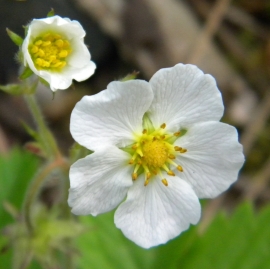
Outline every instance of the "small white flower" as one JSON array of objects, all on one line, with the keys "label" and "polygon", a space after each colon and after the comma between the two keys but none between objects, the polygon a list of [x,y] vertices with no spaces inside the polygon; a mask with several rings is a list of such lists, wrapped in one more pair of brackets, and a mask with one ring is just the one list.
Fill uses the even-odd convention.
[{"label": "small white flower", "polygon": [[56,91],[58,89],[67,89],[71,84],[73,79],[80,81],[86,80],[88,78],[94,73],[96,67],[94,63],[90,60],[91,56],[84,42],[85,32],[80,23],[77,21],[66,18],[62,18],[58,16],[51,17],[40,19],[34,19],[28,26],[27,34],[22,45],[22,52],[24,61],[24,65],[29,67],[34,73],[49,83],[52,91]]},{"label": "small white flower", "polygon": [[236,129],[229,125],[219,122],[224,110],[221,95],[212,76],[206,75],[195,66],[179,64],[172,68],[161,69],[152,77],[149,83],[139,80],[110,83],[107,89],[93,96],[84,97],[75,107],[72,113],[70,129],[74,139],[94,153],[76,162],[70,169],[70,184],[69,203],[74,214],[83,215],[91,214],[95,215],[109,211],[120,205],[115,213],[115,223],[130,240],[145,248],[164,243],[177,236],[191,225],[199,221],[201,209],[198,198],[212,198],[224,191],[236,180],[244,160]]}]

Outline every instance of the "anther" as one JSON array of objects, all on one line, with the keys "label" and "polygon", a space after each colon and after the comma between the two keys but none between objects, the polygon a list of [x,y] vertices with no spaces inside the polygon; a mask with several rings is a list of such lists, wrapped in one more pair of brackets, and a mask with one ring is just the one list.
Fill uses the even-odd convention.
[{"label": "anther", "polygon": [[160,128],[165,129],[166,128],[166,124],[164,122],[160,127]]},{"label": "anther", "polygon": [[177,137],[180,135],[180,130],[179,132],[175,132],[173,135]]},{"label": "anther", "polygon": [[39,49],[38,52],[38,56],[43,57],[45,54],[45,52],[41,49]]},{"label": "anther", "polygon": [[134,160],[132,158],[129,162],[129,164],[133,164],[134,162]]},{"label": "anther", "polygon": [[64,43],[62,39],[59,39],[55,41],[56,46],[60,48],[63,47]]},{"label": "anther", "polygon": [[51,41],[44,41],[43,43],[42,41],[42,46],[45,47],[51,45]]},{"label": "anther", "polygon": [[40,44],[41,46],[42,42],[43,41],[39,40],[35,42],[35,45],[39,46]]},{"label": "anther", "polygon": [[182,147],[176,146],[174,147],[175,151],[181,151],[182,149]]},{"label": "anther", "polygon": [[37,58],[35,62],[36,62],[37,65],[42,66],[43,60],[41,58]]},{"label": "anther", "polygon": [[169,157],[171,159],[175,159],[176,158],[173,154],[169,154],[168,158]]},{"label": "anther", "polygon": [[68,55],[68,51],[67,50],[63,50],[58,54],[60,58],[64,58]]},{"label": "anther", "polygon": [[175,176],[174,172],[170,170],[166,173],[171,176]]},{"label": "anther", "polygon": [[53,37],[58,40],[59,39],[61,38],[61,35],[57,34],[54,34]]},{"label": "anther", "polygon": [[168,186],[168,182],[165,178],[160,181],[166,186]]},{"label": "anther", "polygon": [[183,172],[183,170],[182,166],[178,165],[177,168],[178,171]]},{"label": "anther", "polygon": [[147,180],[150,179],[151,175],[151,173],[149,172],[147,172],[146,177]]},{"label": "anther", "polygon": [[160,137],[163,141],[164,140],[166,136],[165,135],[161,135]]},{"label": "anther", "polygon": [[147,132],[147,130],[145,129],[141,132],[144,134],[148,133]]},{"label": "anther", "polygon": [[34,53],[38,52],[38,47],[34,45],[31,49],[31,52]]},{"label": "anther", "polygon": [[138,175],[137,173],[132,173],[132,180],[135,181],[137,179]]},{"label": "anther", "polygon": [[63,68],[65,65],[66,67],[66,62],[65,61],[61,61],[61,63],[60,67]]},{"label": "anther", "polygon": [[182,149],[181,148],[180,153],[184,153],[187,152],[187,149]]},{"label": "anther", "polygon": [[132,150],[133,148],[134,150],[138,148],[138,145],[136,144],[132,146]]},{"label": "anther", "polygon": [[144,186],[147,186],[149,184],[149,180],[147,178],[144,183]]}]

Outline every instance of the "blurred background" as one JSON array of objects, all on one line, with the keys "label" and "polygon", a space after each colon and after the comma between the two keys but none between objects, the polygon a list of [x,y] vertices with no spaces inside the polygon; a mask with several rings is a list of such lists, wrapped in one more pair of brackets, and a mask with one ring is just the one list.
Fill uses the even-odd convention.
[{"label": "blurred background", "polygon": [[[7,27],[23,37],[24,31],[22,25],[26,25],[34,18],[44,18],[51,8],[55,9],[55,14],[79,21],[83,26],[87,34],[85,41],[97,66],[96,73],[89,80],[79,84],[75,82],[71,89],[64,91],[58,91],[53,100],[51,91],[42,86],[38,90],[37,97],[50,127],[58,139],[63,152],[67,154],[69,148],[73,142],[69,132],[69,118],[74,105],[85,95],[94,94],[106,88],[107,84],[113,80],[118,80],[135,71],[139,73],[137,78],[149,80],[158,69],[172,66],[178,63],[194,63],[205,72],[214,76],[224,99],[225,113],[222,121],[236,126],[239,132],[239,138],[244,147],[246,162],[240,173],[238,181],[225,193],[212,201],[203,201],[203,215],[200,224],[163,247],[159,247],[148,251],[140,249],[132,243],[127,241],[113,225],[112,214],[102,216],[93,221],[92,217],[82,219],[89,225],[99,225],[103,230],[89,232],[89,236],[79,240],[78,245],[80,249],[79,259],[80,268],[244,268],[270,268],[270,210],[269,206],[270,196],[270,24],[270,0],[165,0],[20,0],[0,0],[0,84],[14,83],[18,81],[18,65],[15,60],[17,49],[6,34]],[[22,97],[8,95],[0,91],[0,171],[0,175],[5,182],[4,171],[8,158],[18,158],[19,153],[32,163],[31,156],[13,151],[13,155],[9,153],[15,145],[21,147],[31,139],[22,126],[22,121],[35,126]],[[53,187],[45,194],[44,203],[50,201],[53,191]],[[23,164],[18,161],[18,169],[14,173],[20,174]],[[0,197],[4,195],[0,185]]]}]

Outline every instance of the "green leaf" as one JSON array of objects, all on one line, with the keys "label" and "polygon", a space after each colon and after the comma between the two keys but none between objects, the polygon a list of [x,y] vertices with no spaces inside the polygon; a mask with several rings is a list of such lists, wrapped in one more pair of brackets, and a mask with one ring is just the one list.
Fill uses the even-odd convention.
[{"label": "green leaf", "polygon": [[143,269],[150,268],[149,266],[153,263],[155,256],[155,249],[146,250],[139,247],[132,242],[125,238],[121,231],[114,226],[113,219],[113,212],[105,214],[96,217],[89,216],[80,218],[84,225],[88,227],[89,231],[78,238],[77,243],[80,251],[80,255],[77,260],[78,268],[83,269],[111,269],[115,268],[120,269]]},{"label": "green leaf", "polygon": [[76,162],[79,159],[86,157],[88,155],[92,154],[93,152],[84,147],[79,144],[75,142],[70,149],[69,154],[69,158],[71,162],[72,163]]},{"label": "green leaf", "polygon": [[19,78],[21,79],[25,79],[29,77],[33,74],[33,71],[28,67],[26,67],[22,70],[24,71],[20,74]]},{"label": "green leaf", "polygon": [[5,92],[12,95],[17,95],[30,94],[34,93],[34,92],[36,89],[37,83],[38,85],[38,80],[35,81],[30,83],[25,81],[19,84],[12,84],[4,85],[0,85],[0,89]]},{"label": "green leaf", "polygon": [[[39,81],[45,86],[49,88],[50,88],[50,84],[45,80],[43,78],[39,77]],[[52,97],[52,99],[53,99],[53,98]]]},{"label": "green leaf", "polygon": [[138,71],[134,71],[131,73],[126,75],[124,78],[120,79],[121,82],[122,80],[122,82],[136,79],[139,73]]},{"label": "green leaf", "polygon": [[230,218],[221,212],[213,221],[204,234],[200,235],[196,226],[195,231],[189,230],[181,236],[164,246],[159,247],[157,256],[155,262],[151,268],[190,269],[198,268],[203,269],[209,269],[213,268],[218,269],[258,269],[269,269],[270,257],[269,253],[270,245],[270,231],[269,227],[270,217],[270,206],[268,206],[262,211],[255,214],[252,206],[249,202],[240,205]]},{"label": "green leaf", "polygon": [[54,9],[53,8],[48,12],[47,17],[51,17],[55,15]]},{"label": "green leaf", "polygon": [[1,221],[0,224],[0,228],[4,227],[4,226],[12,221],[12,217],[4,210],[3,206],[3,202],[6,201],[8,202],[16,208],[20,210],[26,190],[30,181],[38,168],[39,161],[36,157],[29,153],[16,148],[10,152],[8,156],[0,156],[0,213],[0,217]]},{"label": "green leaf", "polygon": [[21,46],[23,42],[23,38],[22,38],[18,35],[7,28],[6,29],[7,33],[10,38],[16,45]]},{"label": "green leaf", "polygon": [[[39,161],[36,157],[31,154],[21,150],[15,147],[7,156],[0,156],[0,223],[0,227],[1,231],[7,224],[13,223],[13,219],[11,215],[5,210],[4,206],[4,202],[8,202],[11,206],[16,208],[21,210],[21,208],[26,190],[31,179],[35,173],[38,167]],[[0,258],[1,262],[1,268],[12,268],[11,263],[12,257],[12,253],[8,245],[7,240],[0,235],[0,248],[5,252],[2,253]],[[35,266],[30,268],[40,268]]]}]

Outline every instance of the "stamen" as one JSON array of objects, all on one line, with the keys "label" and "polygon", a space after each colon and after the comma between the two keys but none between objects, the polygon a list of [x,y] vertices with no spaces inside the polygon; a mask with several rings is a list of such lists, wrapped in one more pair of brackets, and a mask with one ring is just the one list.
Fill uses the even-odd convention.
[{"label": "stamen", "polygon": [[166,165],[165,163],[162,167],[167,173],[169,170],[169,169]]},{"label": "stamen", "polygon": [[178,171],[183,172],[183,170],[182,166],[178,165],[177,168]]},{"label": "stamen", "polygon": [[164,185],[167,186],[168,186],[168,182],[165,178],[161,180]]},{"label": "stamen", "polygon": [[135,181],[137,179],[138,175],[137,173],[132,173],[132,180]]},{"label": "stamen", "polygon": [[175,176],[174,172],[170,170],[166,173],[171,176]]},{"label": "stamen", "polygon": [[166,128],[166,124],[164,122],[160,127],[160,128],[165,129]]},{"label": "stamen", "polygon": [[134,165],[134,170],[132,174],[132,181],[136,180],[141,172],[144,174],[144,186],[148,185],[150,180],[154,180],[157,174],[161,181],[164,186],[168,186],[168,182],[166,178],[165,172],[170,176],[175,176],[174,171],[169,168],[177,169],[179,172],[183,172],[183,167],[175,162],[174,161],[180,153],[184,153],[188,150],[179,146],[174,146],[173,143],[178,138],[172,138],[179,136],[180,132],[171,133],[167,133],[162,129],[166,129],[166,124],[162,123],[158,129],[154,130],[143,129],[142,134],[135,134],[135,138],[134,143],[128,146],[129,151],[133,152],[133,155],[129,163],[130,164]]},{"label": "stamen", "polygon": [[134,148],[134,150],[138,148],[138,144],[134,144],[132,147],[133,150]]},{"label": "stamen", "polygon": [[55,41],[56,46],[60,48],[62,48],[64,44],[63,40],[61,39],[59,39]]},{"label": "stamen", "polygon": [[142,157],[143,156],[143,152],[142,152],[141,148],[137,148],[136,151],[136,153]]},{"label": "stamen", "polygon": [[135,166],[134,173],[138,173],[137,172],[140,167],[140,164],[138,164]]},{"label": "stamen", "polygon": [[68,64],[65,60],[67,56],[71,53],[71,49],[69,41],[62,39],[62,36],[58,34],[47,33],[38,37],[34,40],[32,44],[30,44],[28,48],[31,55],[33,62],[38,70],[46,69],[44,70],[52,69],[55,71],[59,71]]}]

